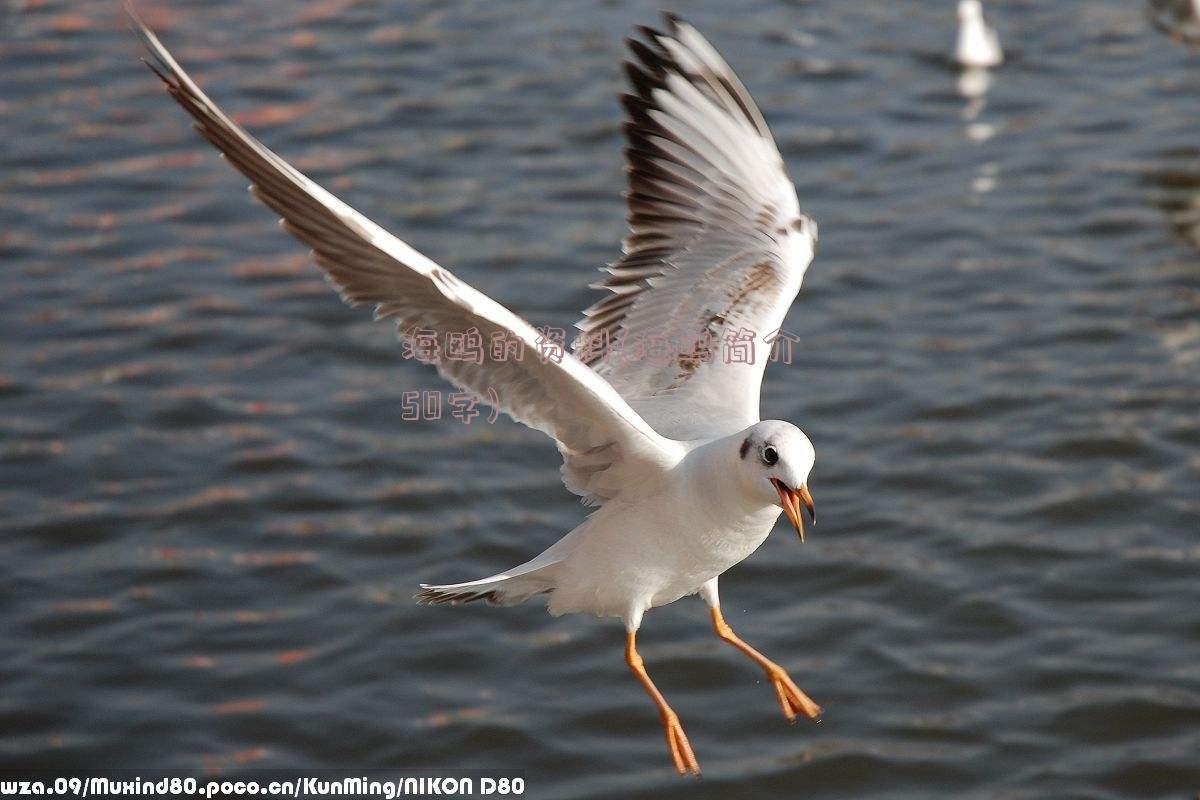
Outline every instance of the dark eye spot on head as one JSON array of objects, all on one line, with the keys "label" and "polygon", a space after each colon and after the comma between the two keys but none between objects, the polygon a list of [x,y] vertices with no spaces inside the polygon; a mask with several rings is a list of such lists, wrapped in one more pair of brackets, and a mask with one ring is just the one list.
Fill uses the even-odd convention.
[{"label": "dark eye spot on head", "polygon": [[740,458],[744,460],[750,447],[751,443],[750,439],[748,436],[743,442],[740,447],[739,454]]},{"label": "dark eye spot on head", "polygon": [[761,456],[763,463],[769,466],[775,465],[779,460],[779,455],[777,449],[772,445],[768,445],[763,448]]}]

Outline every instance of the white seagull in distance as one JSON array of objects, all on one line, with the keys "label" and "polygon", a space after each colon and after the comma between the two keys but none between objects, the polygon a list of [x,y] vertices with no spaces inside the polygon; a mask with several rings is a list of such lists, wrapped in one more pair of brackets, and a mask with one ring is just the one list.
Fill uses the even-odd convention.
[{"label": "white seagull in distance", "polygon": [[959,0],[957,14],[959,25],[956,44],[955,59],[960,66],[982,68],[995,67],[1003,62],[1003,55],[996,31],[988,25],[984,19],[981,0]]},{"label": "white seagull in distance", "polygon": [[[783,511],[803,538],[802,507],[815,514],[807,483],[816,453],[806,434],[786,421],[759,421],[759,392],[766,359],[734,364],[714,355],[711,344],[742,330],[769,332],[779,329],[814,255],[818,226],[802,212],[778,150],[758,108],[731,69],[694,27],[669,15],[664,30],[641,28],[642,39],[628,41],[633,57],[625,66],[632,91],[624,96],[630,232],[623,242],[623,255],[600,285],[609,295],[588,309],[578,326],[586,337],[626,341],[663,335],[684,343],[669,360],[635,359],[611,346],[589,357],[457,360],[438,349],[426,352],[442,375],[461,390],[486,395],[511,417],[554,438],[562,457],[565,487],[599,509],[540,555],[512,569],[472,582],[422,587],[417,599],[434,604],[485,600],[503,606],[547,594],[552,615],[580,612],[622,618],[626,632],[625,660],[659,710],[674,766],[680,774],[699,774],[699,767],[677,716],[650,680],[635,644],[645,611],[698,592],[708,604],[715,633],[764,668],[787,718],[818,718],[820,709],[779,666],[740,640],[721,616],[718,577],[759,548]],[[238,126],[208,98],[127,4],[152,57],[148,62],[206,139],[252,182],[251,193],[281,216],[283,228],[311,248],[318,264],[347,303],[373,305],[376,319],[392,320],[402,338],[416,329],[511,336],[536,353],[540,334],[529,323],[480,293],[322,189]]]},{"label": "white seagull in distance", "polygon": [[1200,45],[1200,0],[1150,0],[1147,11],[1154,25],[1173,38],[1194,46]]}]

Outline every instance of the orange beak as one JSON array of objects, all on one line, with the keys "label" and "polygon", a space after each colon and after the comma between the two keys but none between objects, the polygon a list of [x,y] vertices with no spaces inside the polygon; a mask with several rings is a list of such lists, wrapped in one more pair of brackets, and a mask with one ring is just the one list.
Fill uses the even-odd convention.
[{"label": "orange beak", "polygon": [[803,520],[800,513],[800,505],[803,504],[815,525],[815,506],[811,495],[806,485],[802,485],[795,491],[778,479],[770,479],[779,494],[781,504],[786,515],[797,531],[803,543],[805,539]]}]

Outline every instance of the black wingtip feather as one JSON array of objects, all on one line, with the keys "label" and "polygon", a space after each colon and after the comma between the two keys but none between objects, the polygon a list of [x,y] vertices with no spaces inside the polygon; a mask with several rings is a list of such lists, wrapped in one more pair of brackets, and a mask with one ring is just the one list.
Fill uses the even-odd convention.
[{"label": "black wingtip feather", "polygon": [[653,27],[646,25],[640,25],[634,29],[643,37],[658,46],[658,41],[659,37],[664,36],[663,32]]},{"label": "black wingtip feather", "polygon": [[628,48],[637,61],[625,61],[627,68],[631,66],[656,77],[661,77],[667,64],[664,51],[652,48],[642,41],[635,39],[629,39]]},{"label": "black wingtip feather", "polygon": [[141,57],[139,60],[153,72],[163,83],[169,87],[173,86],[167,75],[162,71],[161,66],[156,60],[152,61],[146,57]]}]

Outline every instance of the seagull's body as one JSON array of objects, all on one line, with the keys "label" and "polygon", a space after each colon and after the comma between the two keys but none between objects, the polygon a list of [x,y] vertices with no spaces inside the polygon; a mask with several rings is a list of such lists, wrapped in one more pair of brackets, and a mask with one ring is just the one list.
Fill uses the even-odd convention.
[{"label": "seagull's body", "polygon": [[[474,582],[424,587],[417,599],[438,604],[484,600],[504,606],[547,594],[550,612],[620,617],[626,625],[626,661],[660,710],[674,764],[680,773],[699,773],[678,718],[649,679],[634,641],[646,610],[698,592],[708,604],[715,632],[765,669],[787,718],[819,716],[820,710],[777,665],[741,641],[725,622],[719,609],[718,576],[751,554],[770,533],[782,508],[803,538],[802,505],[814,513],[806,483],[816,455],[806,435],[786,421],[759,421],[759,390],[766,359],[729,360],[712,346],[750,330],[756,340],[779,329],[815,252],[817,225],[803,213],[764,118],[730,68],[694,27],[668,16],[667,31],[641,29],[647,40],[629,42],[635,58],[625,66],[633,91],[625,97],[630,233],[601,287],[610,294],[584,312],[581,334],[606,346],[556,359],[457,360],[436,349],[424,354],[454,385],[482,396],[495,388],[500,410],[556,440],[566,487],[598,510],[544,552],[523,565]],[[205,95],[130,8],[167,90],[195,120],[197,130],[252,182],[252,194],[281,215],[283,228],[313,248],[316,261],[347,302],[373,304],[377,318],[394,320],[400,335],[477,331],[484,341],[507,336],[537,354],[539,334],[529,323],[470,287],[321,188],[240,128]],[[667,359],[632,358],[614,343],[654,341],[659,335],[670,341]]]},{"label": "seagull's body", "polygon": [[967,68],[988,68],[1000,65],[1003,61],[1003,54],[996,31],[988,25],[984,18],[980,0],[960,0],[957,13],[959,25],[956,43],[955,60],[959,66]]},{"label": "seagull's body", "polygon": [[[723,439],[685,443],[686,451],[678,462],[646,473],[637,483],[637,490],[616,501],[610,501],[538,557],[503,573],[463,584],[427,587],[422,599],[438,602],[484,598],[499,605],[517,603],[537,594],[548,593],[550,614],[582,613],[619,617],[635,624],[646,610],[697,593],[711,582],[710,592],[716,593],[716,578],[754,552],[772,531],[781,509],[746,490],[735,478],[742,433]],[[787,436],[781,427],[772,438]]]}]

